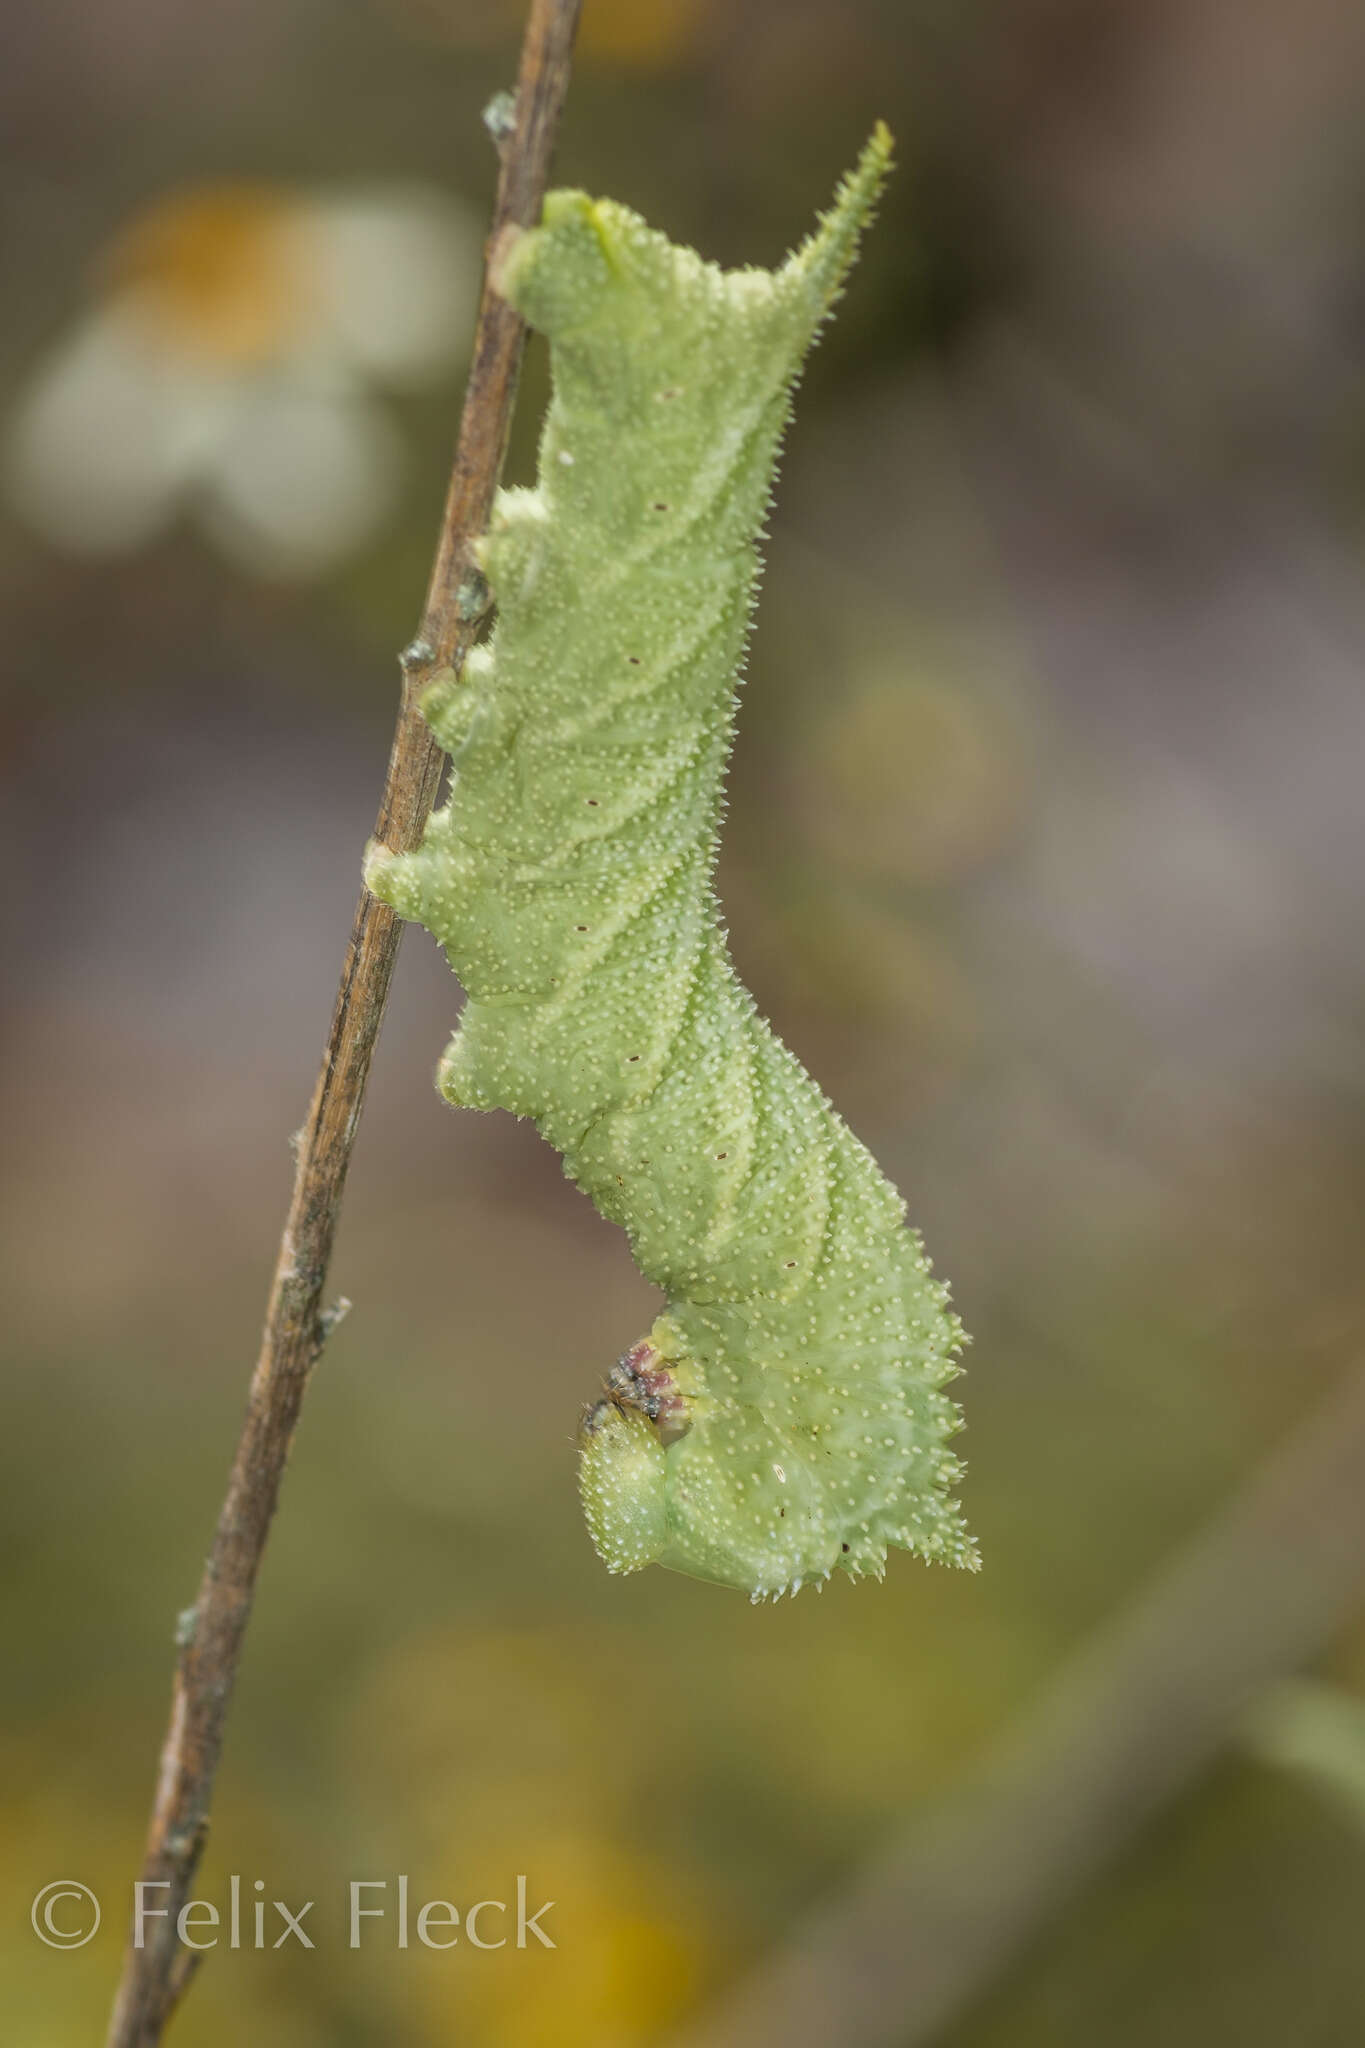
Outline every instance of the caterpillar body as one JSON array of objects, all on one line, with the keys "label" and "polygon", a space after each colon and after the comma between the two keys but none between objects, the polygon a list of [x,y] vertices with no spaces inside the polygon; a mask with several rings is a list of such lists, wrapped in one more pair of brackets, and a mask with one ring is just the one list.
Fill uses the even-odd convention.
[{"label": "caterpillar body", "polygon": [[626,1229],[640,1269],[668,1298],[650,1333],[624,1354],[580,1426],[580,1487],[591,1535],[609,1570],[626,1572],[653,1562],[764,1598],[843,1572],[881,1575],[890,1545],[970,1567],[977,1560],[949,1491],[960,1469],[947,1444],[960,1419],[944,1390],[963,1337],[895,1190],[756,1009],[733,969],[711,885],[738,680],[756,584],[760,535],[791,394],[807,349],[838,293],[889,163],[890,136],[880,127],[815,232],[780,269],[725,272],[671,243],[622,206],[567,191],[549,196],[540,228],[515,235],[497,254],[497,287],[550,342],[553,385],[534,490],[503,490],[479,557],[499,607],[492,639],[428,690],[423,710],[454,763],[452,794],[413,855],[369,851],[370,889],[438,937],[468,994],[460,1026],[440,1066],[437,1085],[452,1103],[529,1115],[603,1214]]}]

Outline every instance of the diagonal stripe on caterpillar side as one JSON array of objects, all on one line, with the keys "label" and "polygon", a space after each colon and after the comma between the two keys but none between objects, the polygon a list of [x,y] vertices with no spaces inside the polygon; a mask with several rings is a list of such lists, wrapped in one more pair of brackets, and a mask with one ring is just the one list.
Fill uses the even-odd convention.
[{"label": "diagonal stripe on caterpillar side", "polygon": [[838,294],[889,164],[890,136],[880,126],[816,232],[778,271],[723,271],[669,242],[622,206],[566,191],[550,195],[540,228],[516,234],[498,253],[497,287],[550,342],[553,385],[535,489],[502,491],[479,557],[499,606],[493,638],[429,689],[423,710],[454,763],[451,797],[414,855],[369,851],[365,876],[375,894],[434,932],[467,990],[467,1006],[437,1078],[450,1102],[529,1115],[603,1214],[626,1229],[640,1270],[666,1293],[666,1312],[616,1366],[580,1426],[581,1490],[592,1539],[613,1572],[656,1563],[764,1598],[843,1572],[880,1575],[892,1545],[972,1568],[977,1556],[949,1492],[961,1468],[947,1446],[960,1420],[944,1389],[964,1338],[893,1187],[756,1010],[732,965],[711,884],[738,684],[758,573],[757,549],[792,391],[808,348]]}]

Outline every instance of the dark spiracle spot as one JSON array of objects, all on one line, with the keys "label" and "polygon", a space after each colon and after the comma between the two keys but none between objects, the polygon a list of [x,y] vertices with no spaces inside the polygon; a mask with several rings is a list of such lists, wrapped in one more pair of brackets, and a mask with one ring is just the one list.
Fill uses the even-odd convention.
[{"label": "dark spiracle spot", "polygon": [[586,933],[589,928],[584,924],[577,924],[575,930],[581,933]]},{"label": "dark spiracle spot", "polygon": [[640,1057],[639,1055],[629,1055],[627,1058],[627,1063],[637,1063]]},{"label": "dark spiracle spot", "polygon": [[841,1551],[845,1553],[849,1553],[850,1545],[846,1542],[841,1543]]},{"label": "dark spiracle spot", "polygon": [[654,501],[651,508],[657,512],[665,512],[670,509],[669,505],[665,502],[661,501]]},{"label": "dark spiracle spot", "polygon": [[717,1161],[722,1161],[726,1159],[728,1155],[724,1150],[715,1154]]},{"label": "dark spiracle spot", "polygon": [[630,665],[641,665],[641,657],[634,655],[627,656],[627,658]]},{"label": "dark spiracle spot", "polygon": [[788,1270],[794,1269],[797,1263],[795,1260],[789,1260],[785,1262],[785,1268]]},{"label": "dark spiracle spot", "polygon": [[587,798],[586,802],[589,807],[598,807],[599,800],[592,798]]}]

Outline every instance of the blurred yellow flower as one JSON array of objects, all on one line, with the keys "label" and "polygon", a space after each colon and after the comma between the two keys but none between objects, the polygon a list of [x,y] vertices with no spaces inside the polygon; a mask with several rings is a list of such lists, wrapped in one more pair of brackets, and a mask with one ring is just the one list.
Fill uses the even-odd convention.
[{"label": "blurred yellow flower", "polygon": [[528,1872],[534,1901],[555,1900],[541,1925],[556,1945],[552,1951],[531,1940],[515,1955],[462,1953],[458,1966],[413,1971],[413,1991],[428,2021],[422,2040],[515,2043],[515,2048],[644,2048],[677,2022],[714,1972],[715,1934],[709,1933],[673,1872],[594,1834],[484,1835],[472,1841],[462,1829],[452,1839],[475,1869]]},{"label": "blurred yellow flower", "polygon": [[[668,1776],[668,1766],[636,1728],[623,1725],[624,1671],[636,1672],[635,1711],[657,1724],[654,1689],[629,1641],[578,1626],[457,1631],[439,1626],[399,1642],[371,1672],[353,1704],[343,1736],[346,1775],[362,1804],[370,1806],[376,1851],[412,1874],[413,1896],[513,1896],[515,1873],[524,1873],[535,1902],[554,1900],[543,1927],[556,1946],[480,1953],[464,1942],[448,1955],[413,1954],[405,1981],[422,2017],[415,2041],[517,2044],[515,2048],[643,2048],[696,1999],[739,1945],[725,1898],[707,1898],[699,1881],[631,1839]],[[380,2002],[397,1971],[378,1944],[368,1960]]]},{"label": "blurred yellow flower", "polygon": [[911,656],[885,657],[818,725],[801,763],[805,810],[828,853],[848,872],[933,887],[960,881],[993,859],[1018,828],[1021,798],[1017,743],[996,705],[974,690],[918,674]]},{"label": "blurred yellow flower", "polygon": [[706,0],[652,0],[652,4],[642,6],[638,0],[586,0],[582,22],[581,39],[584,55],[643,70],[666,70],[693,49],[709,11]]},{"label": "blurred yellow flower", "polygon": [[893,1104],[906,1113],[935,1097],[972,1055],[980,1028],[972,989],[950,946],[928,921],[860,898],[849,888],[807,884],[796,888],[775,918],[769,915],[767,976],[803,1021],[811,1058],[839,1080],[839,1100],[857,1127],[858,1118],[884,1116]]},{"label": "blurred yellow flower", "polygon": [[[577,46],[577,61],[647,72],[667,72],[687,62],[698,49],[715,14],[714,0],[611,0],[585,0]],[[500,49],[515,45],[525,18],[522,0],[443,0],[371,0],[375,7],[409,34],[465,49]]]},{"label": "blurred yellow flower", "polygon": [[4,455],[4,489],[17,514],[58,548],[87,555],[135,551],[185,511],[232,560],[252,573],[286,577],[319,574],[369,539],[392,506],[403,451],[393,420],[371,386],[419,386],[445,374],[466,347],[480,277],[480,228],[455,201],[422,186],[326,192],[237,181],[172,193],[151,204],[121,229],[101,261],[101,289],[93,310],[43,359],[11,418]]}]

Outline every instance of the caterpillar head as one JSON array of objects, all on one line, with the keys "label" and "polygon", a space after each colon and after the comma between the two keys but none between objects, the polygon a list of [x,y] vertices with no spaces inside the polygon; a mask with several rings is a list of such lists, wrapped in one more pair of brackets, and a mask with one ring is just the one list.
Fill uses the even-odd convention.
[{"label": "caterpillar head", "polygon": [[580,1490],[593,1543],[610,1571],[628,1572],[662,1560],[669,1543],[666,1459],[668,1448],[687,1433],[693,1420],[692,1373],[678,1356],[668,1318],[660,1318],[648,1336],[633,1344],[609,1370],[601,1397],[584,1408],[579,1430]]},{"label": "caterpillar head", "polygon": [[666,1454],[655,1425],[637,1408],[624,1406],[607,1393],[584,1409],[579,1428],[580,1492],[589,1531],[597,1551],[611,1573],[629,1573],[661,1559],[667,1543],[664,1461]]},{"label": "caterpillar head", "polygon": [[654,1562],[685,1575],[766,1597],[798,1588],[804,1577],[826,1577],[839,1559],[839,1545],[829,1529],[819,1491],[785,1450],[757,1412],[711,1401],[701,1390],[698,1370],[683,1352],[677,1327],[666,1315],[610,1369],[602,1395],[584,1410],[579,1429],[580,1490],[590,1535],[609,1571],[627,1574]]}]

